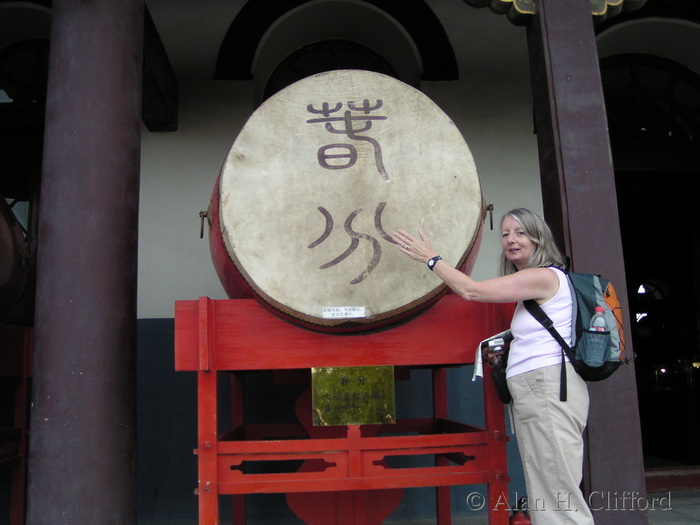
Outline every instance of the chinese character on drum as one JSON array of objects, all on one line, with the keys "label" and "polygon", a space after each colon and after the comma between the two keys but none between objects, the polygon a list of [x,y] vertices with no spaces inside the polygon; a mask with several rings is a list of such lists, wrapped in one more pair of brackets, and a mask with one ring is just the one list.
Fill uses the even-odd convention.
[{"label": "chinese character on drum", "polygon": [[[325,129],[331,134],[345,134],[350,140],[365,141],[373,147],[376,166],[378,171],[385,180],[389,178],[383,164],[381,146],[376,139],[358,134],[368,132],[372,127],[373,121],[386,120],[387,116],[369,116],[370,112],[380,109],[383,105],[382,100],[377,100],[374,105],[370,105],[369,100],[365,98],[361,106],[356,107],[354,102],[347,102],[348,109],[340,116],[330,116],[342,109],[343,103],[337,102],[332,110],[327,102],[323,103],[320,110],[311,105],[307,105],[307,111],[316,114],[322,114],[323,118],[308,119],[306,123],[325,123]],[[323,168],[335,170],[349,168],[355,165],[357,158],[357,150],[353,144],[334,143],[321,147],[318,151],[318,162]],[[346,164],[338,164],[328,163],[332,159],[346,159]],[[331,153],[335,150],[347,149],[347,153]],[[352,112],[362,112],[363,115],[356,115]],[[337,129],[334,125],[335,123],[339,125]],[[356,123],[362,127],[356,128]]]}]

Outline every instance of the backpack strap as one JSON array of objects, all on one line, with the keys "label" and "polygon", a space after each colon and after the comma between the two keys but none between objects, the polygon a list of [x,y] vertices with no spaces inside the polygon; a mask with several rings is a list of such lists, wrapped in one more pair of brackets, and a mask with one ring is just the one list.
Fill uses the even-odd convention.
[{"label": "backpack strap", "polygon": [[560,344],[562,351],[561,376],[560,389],[560,401],[567,401],[567,384],[566,379],[565,356],[568,356],[570,361],[574,363],[574,356],[573,351],[556,329],[552,321],[535,300],[532,299],[523,301],[523,305],[528,311],[554,338]]}]

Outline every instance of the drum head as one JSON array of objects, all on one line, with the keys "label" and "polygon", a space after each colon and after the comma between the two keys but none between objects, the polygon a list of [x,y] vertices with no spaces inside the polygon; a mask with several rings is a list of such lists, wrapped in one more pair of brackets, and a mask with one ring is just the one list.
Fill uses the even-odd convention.
[{"label": "drum head", "polygon": [[[327,331],[365,330],[397,321],[433,303],[446,290],[441,280],[425,267],[401,253],[389,236],[395,229],[406,229],[415,235],[421,226],[444,259],[451,265],[469,272],[477,249],[483,218],[483,200],[473,157],[457,127],[439,107],[419,91],[391,77],[361,70],[337,70],[308,77],[275,94],[255,111],[237,137],[222,168],[212,201],[212,241],[223,246],[212,248],[218,272],[230,297],[242,297],[239,283],[244,282],[258,300],[278,314],[305,327]],[[241,276],[237,284],[230,275]]]}]

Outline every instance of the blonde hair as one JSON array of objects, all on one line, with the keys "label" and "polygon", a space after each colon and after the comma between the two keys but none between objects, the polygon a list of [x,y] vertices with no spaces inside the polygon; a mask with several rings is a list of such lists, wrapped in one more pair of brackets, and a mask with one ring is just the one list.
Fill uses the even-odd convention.
[{"label": "blonde hair", "polygon": [[[535,250],[527,264],[527,268],[553,266],[562,269],[566,269],[567,264],[564,256],[555,244],[551,230],[542,217],[528,209],[518,208],[505,213],[501,219],[500,225],[502,226],[505,219],[509,217],[517,221],[522,228],[525,234],[535,245]],[[500,257],[499,274],[506,275],[514,273],[518,270],[513,263],[507,260],[503,252]]]}]

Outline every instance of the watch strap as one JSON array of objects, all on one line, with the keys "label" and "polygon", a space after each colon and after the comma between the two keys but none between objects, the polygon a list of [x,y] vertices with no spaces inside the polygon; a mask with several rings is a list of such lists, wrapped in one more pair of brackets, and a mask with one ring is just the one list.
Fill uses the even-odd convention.
[{"label": "watch strap", "polygon": [[433,271],[435,264],[440,260],[442,260],[442,257],[438,255],[433,257],[427,261],[427,265],[430,270]]}]

